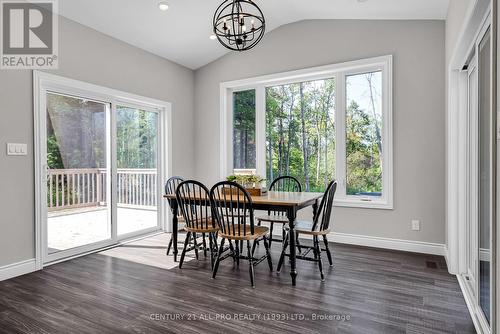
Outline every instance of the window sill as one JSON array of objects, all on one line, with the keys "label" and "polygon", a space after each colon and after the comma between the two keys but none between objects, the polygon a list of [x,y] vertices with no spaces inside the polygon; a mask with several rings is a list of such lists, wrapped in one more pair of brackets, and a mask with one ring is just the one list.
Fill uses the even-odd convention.
[{"label": "window sill", "polygon": [[365,201],[358,199],[338,199],[334,201],[334,206],[339,207],[363,208],[368,209],[394,210],[393,204],[388,202],[389,201],[381,200]]}]

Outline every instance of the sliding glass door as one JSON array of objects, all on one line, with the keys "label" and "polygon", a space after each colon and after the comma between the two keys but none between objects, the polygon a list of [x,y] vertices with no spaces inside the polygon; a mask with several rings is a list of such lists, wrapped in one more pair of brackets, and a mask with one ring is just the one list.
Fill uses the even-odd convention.
[{"label": "sliding glass door", "polygon": [[492,278],[491,252],[492,236],[492,220],[494,216],[494,179],[493,175],[496,165],[493,152],[495,136],[494,119],[491,95],[491,68],[492,61],[491,50],[491,32],[487,23],[478,36],[467,67],[468,89],[469,139],[468,156],[469,160],[468,171],[468,199],[467,240],[467,269],[464,276],[472,301],[474,311],[483,328],[488,328],[491,323],[491,300],[493,283]]},{"label": "sliding glass door", "polygon": [[[132,96],[132,101],[110,95],[101,94],[102,88],[94,87],[90,90],[58,84],[39,89],[38,98],[41,102],[37,111],[37,130],[40,147],[38,155],[41,181],[37,187],[37,201],[40,212],[42,262],[49,263],[116,244],[121,240],[160,230],[164,207],[161,199],[162,183],[166,176],[166,160],[162,153],[167,154],[165,125],[166,109],[159,104],[139,103],[137,96]],[[127,94],[119,92],[120,96]]]},{"label": "sliding glass door", "polygon": [[138,231],[153,229],[158,226],[158,146],[159,128],[157,111],[150,111],[139,108],[119,105],[116,108],[117,185],[117,227],[119,236],[129,235]]}]

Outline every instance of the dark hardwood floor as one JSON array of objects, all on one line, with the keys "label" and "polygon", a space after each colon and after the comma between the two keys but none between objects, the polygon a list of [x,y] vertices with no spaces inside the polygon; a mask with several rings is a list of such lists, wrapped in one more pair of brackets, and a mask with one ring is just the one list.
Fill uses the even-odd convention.
[{"label": "dark hardwood floor", "polygon": [[[161,235],[121,247],[50,266],[40,271],[0,283],[0,333],[239,333],[413,333],[475,333],[474,328],[456,278],[448,274],[443,257],[381,250],[336,244],[332,245],[335,268],[329,268],[324,257],[326,281],[321,283],[315,264],[298,260],[299,275],[296,287],[291,287],[288,262],[281,274],[270,273],[265,261],[256,268],[256,289],[250,287],[247,261],[243,261],[238,269],[230,258],[222,262],[216,280],[210,279],[210,261],[201,255],[200,261],[189,260],[180,271],[172,262],[172,258],[164,255],[168,237]],[[280,246],[273,244],[273,261],[276,268]],[[262,244],[257,251],[261,253],[265,250]]]}]

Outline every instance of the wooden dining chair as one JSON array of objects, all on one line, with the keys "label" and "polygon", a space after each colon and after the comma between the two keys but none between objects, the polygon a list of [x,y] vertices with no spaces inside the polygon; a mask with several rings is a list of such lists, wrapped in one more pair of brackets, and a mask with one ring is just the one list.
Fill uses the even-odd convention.
[{"label": "wooden dining chair", "polygon": [[[325,250],[327,255],[330,266],[333,266],[332,256],[328,245],[327,235],[330,231],[329,227],[334,198],[337,187],[337,181],[333,180],[329,184],[313,217],[313,221],[309,221],[297,220],[295,224],[295,233],[297,238],[301,234],[313,236],[313,246],[302,245],[301,248],[306,250],[295,257],[299,259],[317,262],[319,268],[322,282],[324,281],[323,264],[322,265],[321,251]],[[294,237],[295,236],[290,235],[290,230],[288,226],[286,226],[286,235],[285,240],[278,264],[277,272],[279,273],[283,264],[285,256],[290,256],[286,253],[289,243],[289,238]],[[323,239],[325,248],[326,249],[321,249],[319,242],[320,235]],[[307,256],[310,251],[313,251],[314,257],[312,258]]]},{"label": "wooden dining chair", "polygon": [[[181,182],[185,181],[183,177],[178,176],[174,176],[170,178],[166,181],[165,188],[165,195],[175,195],[176,190],[178,186]],[[169,255],[170,252],[172,247],[173,242],[173,238],[171,236],[167,249],[167,253],[165,254]],[[181,210],[178,210],[178,217],[177,217],[179,224],[184,223],[184,218],[182,217]],[[169,206],[172,213],[173,215],[172,200],[168,199]],[[181,232],[185,231],[182,227],[178,229]]]},{"label": "wooden dining chair", "polygon": [[[269,228],[262,226],[255,226],[254,221],[254,214],[252,200],[248,192],[241,186],[234,182],[224,181],[216,184],[211,188],[210,195],[213,214],[218,224],[220,242],[219,249],[213,270],[212,277],[215,279],[220,262],[230,256],[238,262],[241,258],[249,261],[249,266],[250,278],[252,287],[255,287],[255,283],[254,266],[258,264],[267,258],[269,269],[273,271],[271,256],[269,251],[268,236]],[[262,238],[264,242],[266,254],[260,258],[254,258],[255,247],[250,243]],[[243,257],[240,245],[246,241],[247,247],[247,255]],[[227,239],[230,246],[225,249],[224,245]],[[231,242],[235,241],[235,247]]]},{"label": "wooden dining chair", "polygon": [[[272,242],[275,241],[282,243],[285,237],[285,231],[284,226],[289,222],[285,211],[268,211],[267,215],[259,216],[256,218],[259,226],[261,226],[262,222],[268,222],[270,226],[270,230],[269,247],[272,247]],[[302,188],[300,183],[295,177],[289,176],[281,176],[272,181],[268,191],[295,192],[302,192]],[[273,236],[274,224],[281,224],[282,235],[282,239],[274,238]]]},{"label": "wooden dining chair", "polygon": [[[217,252],[217,232],[219,229],[215,221],[212,217],[212,211],[209,191],[207,187],[198,181],[192,180],[188,180],[179,184],[176,190],[176,197],[179,208],[184,218],[185,224],[184,229],[187,233],[180,259],[179,268],[183,268],[182,267],[186,253],[194,250],[197,258],[200,247],[196,239],[200,236],[203,236],[203,241],[208,234],[211,265],[213,269],[215,256]],[[187,247],[192,237],[193,246]],[[206,246],[204,243],[203,248],[206,256]]]}]

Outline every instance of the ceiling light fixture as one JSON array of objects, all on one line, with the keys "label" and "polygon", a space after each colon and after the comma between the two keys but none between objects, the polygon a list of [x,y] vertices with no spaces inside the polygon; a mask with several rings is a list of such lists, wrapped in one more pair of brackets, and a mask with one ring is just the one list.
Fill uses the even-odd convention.
[{"label": "ceiling light fixture", "polygon": [[243,51],[251,49],[260,42],[265,32],[265,18],[260,8],[251,0],[225,0],[217,9],[214,15],[213,22],[213,32],[215,36],[223,46],[231,50],[238,51]]},{"label": "ceiling light fixture", "polygon": [[165,11],[169,9],[169,6],[167,2],[165,1],[159,1],[158,4],[158,8],[163,11]]}]

